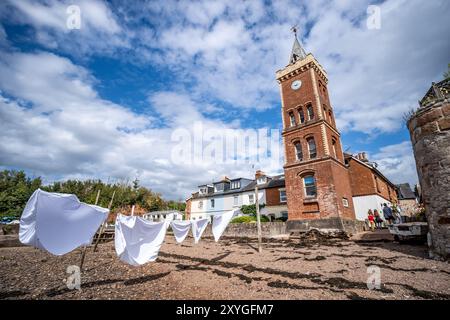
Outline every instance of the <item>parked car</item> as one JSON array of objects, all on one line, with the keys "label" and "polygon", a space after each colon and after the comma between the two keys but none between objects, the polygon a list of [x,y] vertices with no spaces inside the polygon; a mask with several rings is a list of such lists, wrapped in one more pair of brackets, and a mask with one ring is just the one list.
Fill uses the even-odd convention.
[{"label": "parked car", "polygon": [[400,243],[414,240],[415,241],[419,241],[424,242],[427,240],[428,226],[427,222],[412,222],[408,223],[394,224],[388,226],[390,233],[394,235],[394,239]]},{"label": "parked car", "polygon": [[13,219],[12,217],[2,217],[0,221],[1,224],[6,224],[10,223]]}]

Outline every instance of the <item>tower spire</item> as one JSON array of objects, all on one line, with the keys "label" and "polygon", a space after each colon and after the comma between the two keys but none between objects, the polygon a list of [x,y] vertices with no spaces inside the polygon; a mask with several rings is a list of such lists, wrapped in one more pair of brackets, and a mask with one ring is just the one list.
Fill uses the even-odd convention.
[{"label": "tower spire", "polygon": [[297,35],[297,27],[296,25],[292,27],[291,30],[294,34],[295,39],[290,57],[289,63],[294,63],[299,60],[304,60],[302,59],[306,58],[306,53],[305,51],[298,40]]}]

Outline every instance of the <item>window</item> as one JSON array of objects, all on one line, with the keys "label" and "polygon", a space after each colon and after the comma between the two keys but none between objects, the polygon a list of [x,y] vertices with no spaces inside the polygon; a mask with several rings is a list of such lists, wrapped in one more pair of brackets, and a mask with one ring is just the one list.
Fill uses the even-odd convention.
[{"label": "window", "polygon": [[315,179],[313,175],[308,175],[303,178],[305,193],[306,197],[316,197],[317,194],[316,187]]},{"label": "window", "polygon": [[303,157],[301,143],[297,141],[297,142],[294,143],[296,155],[296,159],[300,161],[304,160],[303,159]]},{"label": "window", "polygon": [[309,120],[315,119],[314,118],[314,112],[313,108],[311,104],[308,104],[306,108],[307,108],[308,121]]},{"label": "window", "polygon": [[333,121],[331,109],[328,113],[329,115],[329,120],[332,125],[333,123]]},{"label": "window", "polygon": [[336,140],[334,139],[332,139],[332,148],[334,157],[338,158],[337,157],[336,146]]},{"label": "window", "polygon": [[233,199],[233,206],[238,206],[238,196],[234,196]]},{"label": "window", "polygon": [[309,154],[309,158],[312,159],[316,158],[317,154],[315,141],[313,137],[307,139]]},{"label": "window", "polygon": [[326,106],[323,106],[324,115],[324,119],[327,120],[327,110]]},{"label": "window", "polygon": [[303,108],[302,108],[298,109],[298,110],[300,121],[300,122],[302,125],[305,121],[305,118],[303,110]]},{"label": "window", "polygon": [[349,206],[348,201],[348,199],[346,198],[344,198],[342,199],[344,207],[348,207]]},{"label": "window", "polygon": [[202,209],[203,207],[203,201],[199,201],[198,206],[199,209]]},{"label": "window", "polygon": [[231,187],[229,188],[234,189],[239,189],[240,187],[240,182],[239,180],[237,181],[232,181],[231,183]]},{"label": "window", "polygon": [[296,125],[296,122],[295,117],[293,112],[289,112],[290,124],[291,127]]},{"label": "window", "polygon": [[214,208],[215,204],[215,199],[212,199],[210,200],[211,204],[211,208]]},{"label": "window", "polygon": [[207,192],[207,187],[200,187],[199,192],[201,194],[206,194]]},{"label": "window", "polygon": [[280,202],[285,202],[287,201],[286,192],[285,190],[281,190],[279,191],[280,193]]},{"label": "window", "polygon": [[267,180],[266,176],[261,176],[263,177],[259,177],[257,180],[257,184],[260,185],[258,184],[263,184],[267,182]]},{"label": "window", "polygon": [[249,204],[254,204],[254,194],[250,194],[248,195],[249,199]]},{"label": "window", "polygon": [[214,186],[215,190],[215,192],[219,192],[224,190],[224,185],[223,183],[219,183]]}]

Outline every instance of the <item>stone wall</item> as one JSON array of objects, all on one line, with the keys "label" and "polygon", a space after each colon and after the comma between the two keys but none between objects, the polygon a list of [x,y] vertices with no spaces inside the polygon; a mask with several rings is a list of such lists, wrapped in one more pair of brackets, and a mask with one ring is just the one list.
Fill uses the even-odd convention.
[{"label": "stone wall", "polygon": [[[223,235],[223,236],[234,237],[257,237],[257,227],[256,223],[230,223],[227,227]],[[266,222],[261,224],[262,232],[263,237],[271,237],[279,235],[286,234],[286,222]],[[204,232],[203,236],[212,236],[212,231],[210,223]]]},{"label": "stone wall", "polygon": [[333,217],[326,219],[317,219],[295,220],[288,220],[287,223],[286,229],[288,233],[295,230],[306,231],[312,228],[323,229],[336,229],[343,230],[350,234],[353,234],[364,231],[365,227],[365,222],[351,219],[341,219]]},{"label": "stone wall", "polygon": [[418,174],[422,191],[422,197],[430,230],[431,240],[430,255],[433,257],[441,257],[447,260],[450,255],[450,104],[448,99],[440,99],[436,102],[421,108],[411,118],[408,122],[408,128],[410,132]]}]

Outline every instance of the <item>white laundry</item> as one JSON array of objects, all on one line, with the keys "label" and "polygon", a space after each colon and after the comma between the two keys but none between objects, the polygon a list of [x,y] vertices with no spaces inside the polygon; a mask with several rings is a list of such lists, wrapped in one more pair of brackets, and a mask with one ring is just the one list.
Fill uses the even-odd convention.
[{"label": "white laundry", "polygon": [[22,214],[20,222],[19,239],[24,244],[33,246],[37,248],[43,249],[55,255],[63,255],[73,250],[82,245],[87,245],[91,243],[93,237],[100,226],[104,222],[107,217],[109,210],[104,208],[80,202],[76,196],[71,194],[53,193],[46,192],[38,189],[32,195],[28,201]]},{"label": "white laundry", "polygon": [[116,219],[115,230],[115,250],[121,261],[125,262],[131,265],[138,266],[156,260],[161,246],[164,240],[167,228],[167,222],[153,222],[134,216],[125,216],[119,214]]},{"label": "white laundry", "polygon": [[234,210],[221,214],[216,214],[213,216],[212,231],[215,241],[217,242],[225,230],[231,220],[235,214],[239,210]]},{"label": "white laundry", "polygon": [[194,242],[197,244],[202,234],[206,228],[209,221],[209,219],[204,218],[206,219],[193,220],[191,221],[192,227],[192,233],[194,238]]},{"label": "white laundry", "polygon": [[189,221],[172,221],[171,224],[172,229],[177,242],[178,243],[182,243],[188,234],[191,227],[191,222]]}]

